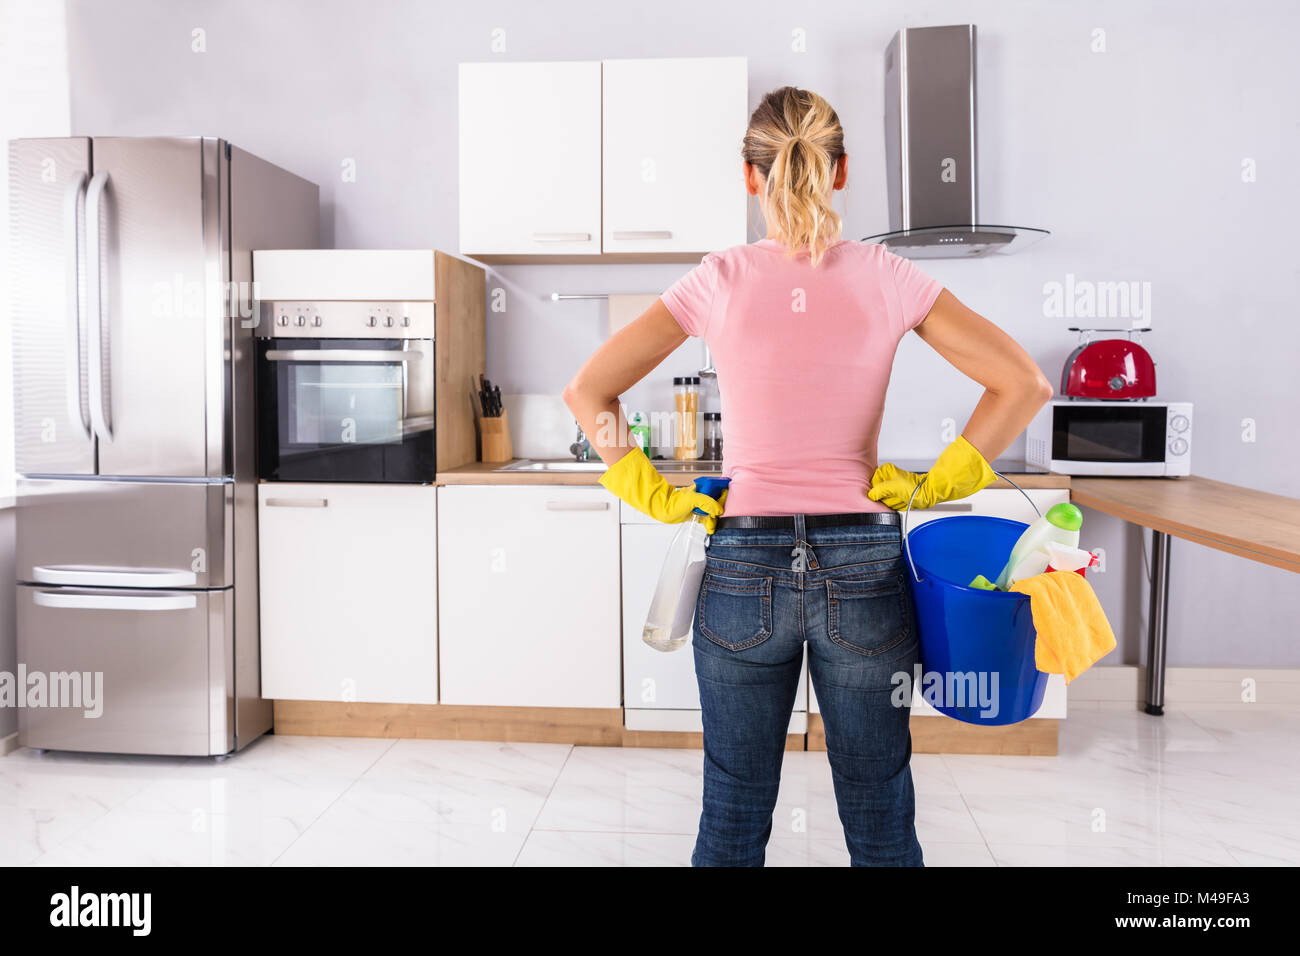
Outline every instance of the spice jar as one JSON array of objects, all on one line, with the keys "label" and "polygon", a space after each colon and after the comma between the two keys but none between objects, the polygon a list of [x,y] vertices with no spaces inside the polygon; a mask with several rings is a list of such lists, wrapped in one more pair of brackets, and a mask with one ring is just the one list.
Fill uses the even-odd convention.
[{"label": "spice jar", "polygon": [[721,417],[719,412],[704,412],[703,417],[703,458],[710,461],[721,461],[723,457],[722,446],[722,440]]},{"label": "spice jar", "polygon": [[699,395],[698,378],[684,377],[674,377],[676,436],[674,456],[677,460],[693,460],[700,458],[699,413]]}]

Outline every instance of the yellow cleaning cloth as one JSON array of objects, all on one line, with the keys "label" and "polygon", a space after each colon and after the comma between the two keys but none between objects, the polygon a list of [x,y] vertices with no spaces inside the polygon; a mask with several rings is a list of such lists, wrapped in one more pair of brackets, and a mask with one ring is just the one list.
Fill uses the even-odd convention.
[{"label": "yellow cleaning cloth", "polygon": [[1072,572],[1050,571],[1015,582],[1008,590],[1029,595],[1033,622],[1036,630],[1035,663],[1039,671],[1063,674],[1067,684],[1116,646],[1115,636],[1092,587],[1083,576]]}]

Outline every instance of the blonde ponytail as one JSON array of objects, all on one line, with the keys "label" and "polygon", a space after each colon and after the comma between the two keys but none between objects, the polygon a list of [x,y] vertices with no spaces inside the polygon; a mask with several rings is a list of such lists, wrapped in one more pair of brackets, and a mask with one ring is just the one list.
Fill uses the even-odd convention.
[{"label": "blonde ponytail", "polygon": [[830,205],[830,196],[837,162],[844,154],[843,133],[838,116],[826,100],[815,93],[787,86],[768,93],[752,114],[742,147],[742,156],[766,178],[765,212],[770,226],[781,237],[790,256],[806,248],[815,267],[828,246],[840,237],[842,222]]}]

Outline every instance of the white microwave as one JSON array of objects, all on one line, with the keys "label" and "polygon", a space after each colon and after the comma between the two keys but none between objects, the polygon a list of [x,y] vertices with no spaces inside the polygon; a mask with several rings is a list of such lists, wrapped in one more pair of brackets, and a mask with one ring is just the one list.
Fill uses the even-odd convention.
[{"label": "white microwave", "polygon": [[1050,401],[1032,420],[1026,431],[1026,463],[1061,474],[1084,476],[1189,476],[1193,427],[1192,403],[1144,401],[1065,400]]}]

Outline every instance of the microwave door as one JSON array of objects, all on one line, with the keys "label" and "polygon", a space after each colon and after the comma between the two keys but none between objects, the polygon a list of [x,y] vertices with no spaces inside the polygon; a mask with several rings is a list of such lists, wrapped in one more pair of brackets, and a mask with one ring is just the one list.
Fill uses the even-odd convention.
[{"label": "microwave door", "polygon": [[91,170],[89,138],[14,139],[9,148],[9,175],[12,246],[11,295],[16,473],[20,474],[94,475],[95,451],[87,394],[86,235],[85,206]]},{"label": "microwave door", "polygon": [[1083,463],[1142,464],[1156,465],[1164,462],[1166,415],[1165,406],[1143,406],[1112,403],[1103,405],[1076,404],[1062,404],[1055,407],[1052,456],[1053,460]]}]

